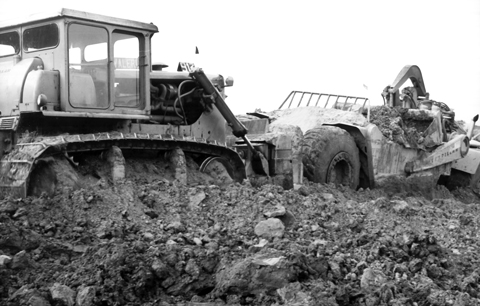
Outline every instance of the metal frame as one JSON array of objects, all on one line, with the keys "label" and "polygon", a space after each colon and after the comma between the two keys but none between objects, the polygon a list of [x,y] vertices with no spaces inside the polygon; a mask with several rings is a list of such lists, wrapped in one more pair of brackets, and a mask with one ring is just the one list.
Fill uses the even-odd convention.
[{"label": "metal frame", "polygon": [[[330,94],[313,92],[299,91],[292,91],[283,102],[278,109],[282,109],[283,106],[289,101],[287,108],[291,108],[295,98],[296,94],[301,94],[300,99],[296,107],[301,107],[305,97],[305,100],[308,96],[308,100],[304,106],[311,106],[310,103],[311,103],[314,96],[318,96],[316,99],[315,105],[312,106],[319,107],[327,108],[330,102],[331,97],[336,100],[331,107],[335,107],[339,103],[344,103],[340,110],[351,110],[353,106],[358,102],[363,100],[362,107],[365,107],[369,99],[364,97],[349,96],[343,95]],[[318,105],[320,100],[324,96],[328,97],[324,106]]]}]

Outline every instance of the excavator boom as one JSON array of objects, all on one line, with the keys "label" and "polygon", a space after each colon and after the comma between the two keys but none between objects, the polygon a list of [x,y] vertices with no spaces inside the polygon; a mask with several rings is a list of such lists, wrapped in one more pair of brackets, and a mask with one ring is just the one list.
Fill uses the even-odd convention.
[{"label": "excavator boom", "polygon": [[395,79],[391,85],[386,87],[382,95],[390,107],[400,106],[399,89],[406,81],[410,79],[416,92],[417,96],[425,97],[428,99],[429,94],[426,91],[425,85],[420,68],[415,65],[406,65],[400,72]]}]

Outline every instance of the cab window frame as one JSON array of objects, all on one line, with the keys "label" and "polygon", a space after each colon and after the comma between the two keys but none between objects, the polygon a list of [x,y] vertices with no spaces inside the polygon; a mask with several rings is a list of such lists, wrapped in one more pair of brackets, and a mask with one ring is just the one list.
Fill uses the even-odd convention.
[{"label": "cab window frame", "polygon": [[[39,25],[31,26],[23,29],[22,32],[21,38],[22,44],[21,49],[26,53],[31,53],[50,49],[54,49],[58,47],[60,43],[60,31],[58,26],[59,25],[53,22],[49,22],[51,23],[47,23]],[[46,27],[47,26],[55,26],[56,32],[56,42],[57,43],[50,45],[40,48],[32,50],[28,50],[27,44],[26,33],[27,32],[33,29],[37,29],[42,27]]]},{"label": "cab window frame", "polygon": [[[120,28],[114,28],[112,31],[112,42],[111,47],[112,51],[113,71],[112,76],[114,79],[114,92],[117,91],[115,86],[116,82],[117,75],[117,71],[122,70],[129,70],[129,68],[116,66],[116,59],[120,59],[124,57],[117,57],[116,47],[116,43],[119,42],[135,38],[136,40],[136,50],[137,54],[136,63],[137,67],[130,70],[136,70],[136,87],[137,103],[133,105],[134,104],[126,105],[121,103],[114,98],[114,103],[115,107],[124,108],[130,108],[137,109],[142,106],[142,102],[144,98],[145,94],[142,87],[145,81],[143,76],[145,72],[145,68],[143,64],[142,55],[143,45],[145,44],[144,37],[141,33],[133,31],[129,29],[127,30]],[[117,34],[120,38],[122,35],[127,36],[131,36],[128,38],[115,40]]]},{"label": "cab window frame", "polygon": [[[102,31],[106,35],[104,42],[99,43],[87,44],[86,43],[92,37],[87,37],[87,41],[86,40],[80,49],[80,63],[72,63],[70,51],[67,52],[68,77],[70,81],[72,71],[71,70],[72,66],[79,66],[80,70],[84,70],[84,67],[88,67],[95,64],[98,61],[105,61],[105,69],[106,77],[104,90],[105,88],[106,90],[103,96],[106,100],[104,104],[99,102],[100,100],[95,101],[98,103],[91,105],[83,105],[72,101],[71,96],[71,83],[69,80],[68,99],[69,103],[73,108],[82,109],[108,110],[111,106],[111,88],[110,63],[110,42],[111,36],[110,29],[103,25],[79,21],[73,21],[68,23],[66,33],[67,51],[78,47],[72,48],[72,42],[74,42],[72,34],[75,33],[72,28],[77,26],[82,27],[87,27]],[[89,46],[97,45],[98,44],[107,43],[105,44],[107,53],[105,59],[93,60],[87,60],[85,57],[85,50]],[[95,84],[95,89],[98,89],[97,84]],[[89,74],[85,71],[82,72]]]},{"label": "cab window frame", "polygon": [[[14,49],[14,53],[2,54],[0,52],[0,58],[18,55],[22,49],[21,36],[18,30],[10,30],[12,31],[7,31],[0,33],[0,36],[8,34],[16,34],[18,41],[18,47],[15,51],[15,48],[12,44],[12,46]],[[7,46],[9,45],[4,45]]]}]

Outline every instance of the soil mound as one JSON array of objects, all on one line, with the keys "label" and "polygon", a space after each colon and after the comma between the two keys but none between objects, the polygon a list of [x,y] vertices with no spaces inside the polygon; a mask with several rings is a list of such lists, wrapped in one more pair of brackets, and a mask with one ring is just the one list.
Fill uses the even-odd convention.
[{"label": "soil mound", "polygon": [[274,185],[254,187],[247,182],[220,186],[211,184],[182,185],[156,177],[141,177],[139,170],[135,176],[115,185],[101,179],[89,188],[77,189],[65,188],[51,197],[42,196],[23,199],[5,199],[0,204],[0,305],[52,305],[377,305],[478,305],[480,298],[478,287],[480,279],[479,263],[480,239],[476,233],[480,222],[478,197],[464,190],[452,193],[441,187],[427,197],[413,190],[403,189],[391,190],[385,189],[353,191],[347,188],[316,184],[305,185],[298,190],[286,190]]}]

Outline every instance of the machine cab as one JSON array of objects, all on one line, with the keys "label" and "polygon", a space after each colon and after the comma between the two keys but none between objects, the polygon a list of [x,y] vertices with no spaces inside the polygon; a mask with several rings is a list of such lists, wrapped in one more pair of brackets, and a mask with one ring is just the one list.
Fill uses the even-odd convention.
[{"label": "machine cab", "polygon": [[7,22],[0,25],[0,83],[3,87],[0,91],[0,110],[2,116],[15,116],[22,112],[32,112],[36,111],[74,113],[82,112],[98,114],[104,113],[148,115],[150,111],[150,40],[153,34],[159,30],[155,25],[66,9],[50,14],[35,14],[26,19]]}]

